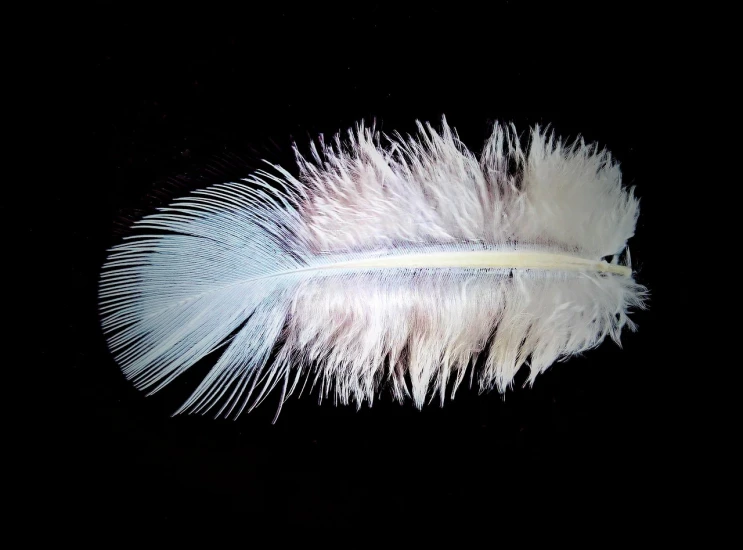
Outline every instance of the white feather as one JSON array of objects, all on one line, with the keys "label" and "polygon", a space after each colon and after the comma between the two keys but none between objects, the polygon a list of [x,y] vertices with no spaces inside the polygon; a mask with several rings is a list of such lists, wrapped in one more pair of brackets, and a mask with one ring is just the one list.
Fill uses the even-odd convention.
[{"label": "white feather", "polygon": [[522,150],[513,128],[496,126],[479,159],[466,149],[443,120],[441,133],[420,125],[418,138],[384,137],[362,126],[349,134],[347,144],[312,146],[312,162],[298,154],[299,178],[274,165],[272,173],[261,171],[242,181],[218,185],[194,193],[136,224],[138,235],[113,248],[103,272],[100,295],[103,323],[110,347],[126,376],[139,387],[157,391],[215,349],[225,347],[213,368],[178,412],[217,409],[217,414],[235,416],[257,405],[274,386],[282,385],[282,401],[302,383],[320,384],[320,398],[333,394],[340,403],[372,401],[377,390],[386,385],[400,401],[409,396],[418,407],[437,394],[443,402],[448,387],[454,392],[480,355],[485,355],[476,377],[482,390],[507,388],[522,365],[530,366],[530,382],[557,360],[596,346],[608,335],[618,342],[623,326],[634,327],[627,314],[632,307],[642,307],[645,291],[619,259],[635,229],[639,201],[621,185],[620,169],[608,153],[580,141],[569,147],[535,128],[527,151]]}]

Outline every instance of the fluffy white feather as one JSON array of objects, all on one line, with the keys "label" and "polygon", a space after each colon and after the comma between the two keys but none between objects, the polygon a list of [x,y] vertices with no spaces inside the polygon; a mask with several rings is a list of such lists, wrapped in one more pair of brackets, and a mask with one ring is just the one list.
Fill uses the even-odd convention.
[{"label": "fluffy white feather", "polygon": [[386,137],[362,126],[331,146],[313,144],[311,161],[298,154],[299,178],[276,165],[242,180],[198,191],[136,224],[137,235],[114,247],[104,268],[100,292],[102,319],[110,347],[126,376],[139,387],[157,391],[215,349],[224,347],[218,361],[179,412],[216,410],[219,415],[236,415],[257,405],[273,387],[282,386],[282,401],[301,384],[319,385],[321,398],[332,394],[340,403],[371,401],[382,385],[401,400],[410,396],[418,408],[430,397],[454,393],[469,369],[484,389],[506,390],[523,364],[530,366],[530,382],[557,360],[594,347],[608,335],[618,342],[631,307],[642,307],[645,291],[619,259],[634,231],[639,202],[621,183],[620,169],[608,153],[578,141],[570,147],[535,127],[527,150],[523,150],[513,128],[496,126],[479,159],[469,152],[443,120],[441,133],[420,124],[417,138]]}]

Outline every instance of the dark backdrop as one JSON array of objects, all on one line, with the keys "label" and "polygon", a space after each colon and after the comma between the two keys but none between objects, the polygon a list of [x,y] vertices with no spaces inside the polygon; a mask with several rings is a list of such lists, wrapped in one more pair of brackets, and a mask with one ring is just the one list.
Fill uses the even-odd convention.
[{"label": "dark backdrop", "polygon": [[[426,524],[481,515],[493,522],[522,496],[537,510],[555,508],[582,496],[620,501],[653,474],[646,378],[655,370],[664,294],[653,285],[655,236],[659,231],[658,186],[649,181],[647,136],[658,132],[660,102],[652,83],[658,61],[644,43],[643,13],[618,7],[586,8],[495,2],[478,11],[455,5],[439,8],[363,7],[298,9],[270,6],[184,14],[185,7],[159,13],[124,6],[93,9],[75,31],[74,63],[83,69],[74,87],[77,128],[84,138],[73,143],[81,177],[70,186],[50,192],[53,209],[65,219],[56,230],[72,244],[60,263],[70,282],[63,295],[65,342],[53,352],[40,350],[63,376],[63,403],[48,422],[61,443],[50,471],[60,500],[74,494],[75,508],[59,507],[57,513],[91,521],[172,523],[187,519],[236,519],[247,527],[276,519],[285,524],[348,526],[401,518]],[[624,334],[622,350],[612,343],[553,367],[530,388],[482,395],[465,386],[442,409],[435,403],[422,411],[381,398],[371,409],[318,404],[316,393],[287,401],[276,425],[271,424],[277,397],[236,421],[169,416],[195,386],[188,376],[154,397],[144,397],[128,384],[109,355],[98,325],[96,294],[101,263],[132,220],[185,191],[215,180],[215,165],[232,175],[252,169],[262,157],[291,167],[291,143],[305,146],[320,133],[332,135],[363,119],[386,131],[413,132],[416,119],[438,124],[443,114],[470,148],[478,151],[495,120],[515,122],[519,128],[548,123],[563,137],[581,136],[609,148],[621,164],[625,180],[641,198],[641,219],[631,247],[639,281],[651,287],[650,311],[634,314],[640,332]],[[653,495],[647,484],[640,493]]]}]

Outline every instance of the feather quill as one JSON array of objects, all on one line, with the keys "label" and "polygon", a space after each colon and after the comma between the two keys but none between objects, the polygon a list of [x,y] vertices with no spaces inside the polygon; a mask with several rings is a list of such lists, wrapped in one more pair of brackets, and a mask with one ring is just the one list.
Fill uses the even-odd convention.
[{"label": "feather quill", "polygon": [[640,206],[631,189],[622,187],[620,169],[609,153],[579,140],[569,145],[536,127],[525,149],[512,126],[496,125],[479,158],[467,149],[443,119],[440,133],[421,123],[417,137],[386,136],[362,125],[348,132],[347,141],[312,144],[310,160],[297,152],[298,177],[273,164],[241,180],[199,190],[135,224],[136,234],[113,248],[103,269],[100,290],[101,321],[112,353],[126,376],[139,388],[156,392],[219,347],[222,355],[178,412],[211,412],[232,418],[258,405],[273,388],[281,387],[281,403],[301,385],[319,386],[320,399],[332,395],[338,403],[371,403],[382,386],[388,388],[397,400],[411,399],[416,406],[456,391],[469,369],[482,390],[507,390],[521,366],[529,365],[529,384],[554,362],[596,346],[608,336],[618,343],[623,327],[635,328],[628,311],[643,305],[646,289],[634,281],[626,245],[634,230]]}]

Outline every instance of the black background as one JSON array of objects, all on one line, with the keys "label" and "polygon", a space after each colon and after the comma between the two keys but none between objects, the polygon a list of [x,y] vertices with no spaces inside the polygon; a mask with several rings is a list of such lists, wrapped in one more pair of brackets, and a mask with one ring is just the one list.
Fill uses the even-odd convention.
[{"label": "black background", "polygon": [[[516,498],[530,502],[525,515],[572,501],[621,500],[630,493],[644,494],[635,511],[652,499],[654,435],[646,380],[656,371],[665,295],[654,281],[657,242],[661,235],[661,186],[649,180],[651,157],[646,137],[658,132],[663,101],[656,92],[663,54],[647,47],[644,13],[615,7],[589,8],[495,2],[486,9],[415,7],[288,8],[281,5],[192,13],[97,7],[75,34],[74,64],[82,69],[74,89],[79,180],[49,195],[53,211],[64,218],[56,230],[68,244],[60,264],[68,284],[62,296],[64,343],[53,350],[39,349],[64,381],[57,391],[65,397],[49,421],[50,433],[61,441],[48,468],[61,501],[73,494],[75,504],[56,513],[96,521],[169,524],[192,519],[237,519],[246,527],[277,521],[285,525],[368,526],[394,517],[429,525],[449,519],[494,518],[515,508]],[[519,129],[548,124],[563,138],[583,137],[607,147],[621,163],[625,180],[641,199],[641,218],[631,248],[638,280],[651,288],[650,310],[633,315],[640,331],[623,335],[623,350],[611,343],[551,368],[532,387],[482,395],[465,386],[442,409],[435,403],[420,411],[382,397],[370,409],[318,404],[316,393],[287,401],[276,425],[271,425],[277,397],[236,421],[169,416],[194,387],[199,372],[148,398],[130,387],[108,353],[98,323],[96,296],[99,273],[108,248],[119,240],[132,220],[180,194],[218,178],[206,168],[229,159],[229,174],[256,167],[262,157],[292,167],[291,143],[304,147],[320,133],[331,136],[365,119],[384,131],[414,132],[416,119],[437,125],[443,114],[469,148],[478,151],[495,121],[514,122]]]}]

